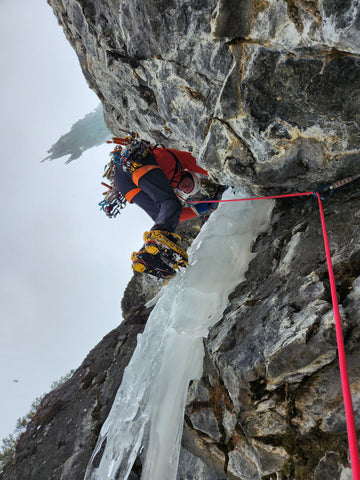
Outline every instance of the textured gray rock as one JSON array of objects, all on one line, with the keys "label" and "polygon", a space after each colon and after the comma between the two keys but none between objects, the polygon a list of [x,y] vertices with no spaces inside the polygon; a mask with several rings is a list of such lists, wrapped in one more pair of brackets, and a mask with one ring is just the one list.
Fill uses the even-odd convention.
[{"label": "textured gray rock", "polygon": [[[212,153],[216,152],[217,165],[226,171],[220,177],[228,182],[240,181],[251,190],[261,188],[281,190],[307,190],[332,179],[345,177],[360,169],[357,160],[359,140],[357,112],[353,109],[358,103],[359,88],[358,77],[359,61],[357,57],[343,55],[338,52],[304,52],[297,55],[284,50],[272,50],[259,44],[234,44],[231,49],[236,62],[228,77],[221,95],[205,141],[201,157],[206,166],[211,169]],[[234,96],[235,85],[240,91],[238,96]],[[233,179],[234,174],[240,178]]]},{"label": "textured gray rock", "polygon": [[202,162],[221,183],[246,185],[252,191],[275,189],[304,189],[358,170],[359,120],[359,8],[357,3],[309,0],[259,1],[212,0],[207,2],[199,0],[162,2],[153,0],[145,2],[125,0],[98,3],[78,0],[49,0],[69,40],[77,52],[85,76],[102,101],[108,126],[115,133],[119,133],[119,127],[134,129],[147,138],[194,151]]},{"label": "textured gray rock", "polygon": [[[193,151],[218,183],[245,186],[250,192],[261,193],[310,190],[335,179],[359,173],[360,19],[358,2],[326,0],[189,0],[185,1],[135,0],[48,0],[77,54],[86,79],[102,101],[108,128],[117,135],[122,127],[138,131],[144,138]],[[258,237],[247,278],[232,292],[230,305],[205,342],[204,378],[190,386],[185,416],[182,454],[178,478],[186,480],[244,479],[346,480],[350,477],[347,440],[328,278],[316,198],[306,197],[276,201],[270,228]],[[6,469],[3,479],[81,479],[97,432],[107,412],[135,342],[135,336],[148,316],[143,303],[159,288],[156,282],[132,279],[122,301],[126,323],[102,342],[62,390],[51,393],[20,441],[15,459]],[[349,372],[357,426],[360,422],[360,251],[359,180],[340,189],[324,202],[342,317]],[[201,226],[190,226],[188,243]],[[139,479],[140,465],[135,465],[131,479]]]},{"label": "textured gray rock", "polygon": [[193,455],[188,451],[182,448],[180,458],[177,480],[194,480],[198,479],[207,480],[224,480],[226,477],[214,471],[203,462],[200,458]]},{"label": "textured gray rock", "polygon": [[125,0],[100,3],[69,0],[51,0],[50,3],[69,40],[77,52],[85,76],[103,103],[106,121],[111,131],[116,134],[119,127],[134,129],[146,138],[192,149],[198,131],[205,131],[208,114],[212,109],[232,61],[232,57],[227,46],[215,39],[211,34],[211,17],[217,2],[200,0],[188,2],[150,0],[146,2]]},{"label": "textured gray rock", "polygon": [[[326,461],[322,459],[328,451],[336,452],[337,466],[329,478],[340,479],[341,473],[347,466],[346,429],[337,356],[334,324],[319,216],[315,198],[284,200],[275,206],[271,229],[259,238],[255,247],[257,255],[250,265],[246,281],[239,285],[231,297],[231,303],[222,321],[212,329],[205,343],[207,352],[203,378],[199,384],[199,396],[194,385],[189,392],[187,415],[191,420],[193,408],[201,419],[201,409],[213,408],[222,437],[216,446],[227,455],[226,470],[230,478],[261,478],[282,473],[283,478],[312,478],[315,470],[323,471]],[[334,266],[341,308],[344,335],[347,342],[347,357],[356,421],[359,425],[360,399],[359,383],[360,365],[359,332],[359,260],[360,250],[356,239],[359,233],[360,223],[353,215],[360,206],[358,184],[338,192],[329,200],[325,201],[325,213],[334,256]],[[194,424],[192,434],[204,440],[204,428]],[[209,400],[198,400],[207,398],[204,389],[208,391]],[[213,433],[208,433],[209,440],[213,440]],[[213,423],[209,415],[209,427]]]}]

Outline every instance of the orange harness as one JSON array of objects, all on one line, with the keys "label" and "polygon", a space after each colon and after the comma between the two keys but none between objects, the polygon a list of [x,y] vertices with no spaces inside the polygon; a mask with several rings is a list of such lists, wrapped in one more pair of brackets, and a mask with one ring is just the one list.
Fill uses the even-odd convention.
[{"label": "orange harness", "polygon": [[137,188],[135,188],[126,193],[125,196],[126,200],[130,203],[131,203],[133,199],[141,190],[142,189],[138,186],[140,180],[144,175],[157,168],[161,168],[157,165],[144,165],[135,171],[132,175],[132,180],[135,185],[137,185]]},{"label": "orange harness", "polygon": [[132,180],[135,185],[139,186],[139,182],[142,177],[146,174],[153,170],[153,169],[160,168],[158,165],[153,165],[149,164],[151,165],[145,165],[137,169],[132,175]]}]

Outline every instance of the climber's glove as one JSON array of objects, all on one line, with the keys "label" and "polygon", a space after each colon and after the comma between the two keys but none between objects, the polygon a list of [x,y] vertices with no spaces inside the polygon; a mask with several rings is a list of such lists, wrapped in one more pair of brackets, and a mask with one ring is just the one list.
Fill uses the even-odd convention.
[{"label": "climber's glove", "polygon": [[208,213],[212,212],[216,208],[216,204],[215,202],[211,202],[211,199],[206,199],[204,200],[209,200],[209,203],[200,203],[195,205],[196,209],[199,214]]}]

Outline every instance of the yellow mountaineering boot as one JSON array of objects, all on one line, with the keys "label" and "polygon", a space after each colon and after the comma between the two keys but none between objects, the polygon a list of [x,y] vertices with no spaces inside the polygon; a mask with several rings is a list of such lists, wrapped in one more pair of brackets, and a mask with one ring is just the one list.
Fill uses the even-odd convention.
[{"label": "yellow mountaineering boot", "polygon": [[159,230],[152,230],[152,231],[144,233],[145,251],[154,255],[160,253],[171,265],[174,268],[187,265],[188,261],[188,256],[185,250],[176,243],[178,241],[182,239],[179,235],[165,231]]},{"label": "yellow mountaineering boot", "polygon": [[135,272],[141,273],[145,273],[146,271],[146,267],[144,264],[141,259],[141,254],[145,251],[142,249],[138,252],[133,252],[131,256],[132,263],[132,267]]},{"label": "yellow mountaineering boot", "polygon": [[163,261],[161,256],[158,252],[156,255],[149,253],[143,248],[139,251],[133,253],[131,257],[132,261],[132,267],[135,272],[143,274],[149,274],[158,278],[163,279],[168,279],[174,276],[176,272],[172,267]]}]

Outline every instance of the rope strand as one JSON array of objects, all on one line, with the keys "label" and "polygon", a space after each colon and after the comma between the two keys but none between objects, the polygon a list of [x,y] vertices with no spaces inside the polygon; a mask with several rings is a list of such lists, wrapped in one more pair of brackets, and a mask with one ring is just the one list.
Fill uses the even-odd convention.
[{"label": "rope strand", "polygon": [[210,203],[220,203],[233,202],[246,201],[255,200],[274,199],[285,198],[299,196],[313,195],[315,193],[311,191],[312,192],[306,192],[287,194],[271,196],[261,197],[254,197],[237,199],[213,200],[190,201],[187,203],[191,204]]},{"label": "rope strand", "polygon": [[316,193],[318,199],[321,222],[328,269],[331,291],[332,302],[335,320],[335,324],[339,359],[340,372],[343,395],[346,419],[350,454],[351,463],[354,480],[360,480],[360,469],[358,447],[356,432],[351,394],[347,368],[345,351],[342,332],[341,319],[337,297],[336,287],[331,258],[329,243],[327,233],[324,213],[320,193]]}]

